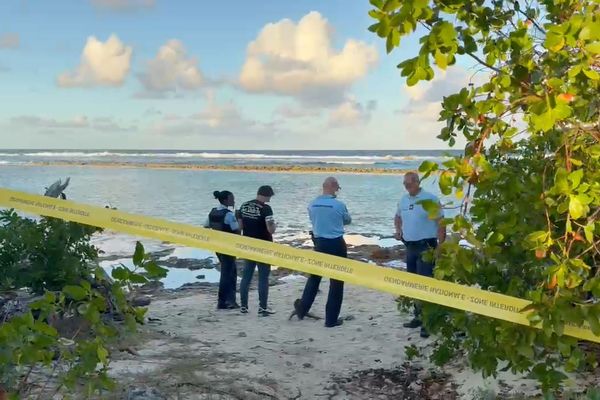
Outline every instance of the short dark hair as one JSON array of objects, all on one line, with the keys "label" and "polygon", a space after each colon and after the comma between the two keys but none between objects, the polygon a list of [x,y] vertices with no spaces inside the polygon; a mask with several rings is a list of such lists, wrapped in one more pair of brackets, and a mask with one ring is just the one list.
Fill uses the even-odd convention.
[{"label": "short dark hair", "polygon": [[270,185],[263,185],[258,189],[257,194],[262,196],[269,197],[273,196],[275,193]]}]

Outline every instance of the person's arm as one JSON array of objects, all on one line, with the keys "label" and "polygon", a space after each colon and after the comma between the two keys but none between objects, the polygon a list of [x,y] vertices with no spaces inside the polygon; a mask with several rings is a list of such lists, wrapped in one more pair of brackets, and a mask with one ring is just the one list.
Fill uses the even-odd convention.
[{"label": "person's arm", "polygon": [[268,208],[264,208],[265,212],[265,219],[266,227],[268,231],[271,235],[275,233],[276,229],[276,223],[273,216],[273,212],[271,208],[269,206]]},{"label": "person's arm", "polygon": [[240,233],[240,227],[238,222],[233,212],[228,212],[226,215],[225,220],[224,222],[230,226],[231,230],[238,234]]},{"label": "person's arm", "polygon": [[237,220],[240,232],[243,231],[243,220],[240,209],[235,211],[235,216]]},{"label": "person's arm", "polygon": [[351,216],[345,204],[341,203],[342,209],[342,213],[343,223],[344,225],[348,225],[351,224],[352,220]]},{"label": "person's arm", "polygon": [[394,218],[395,234],[395,238],[398,240],[403,240],[402,221],[401,215],[400,212],[400,204],[398,204],[398,207]]}]

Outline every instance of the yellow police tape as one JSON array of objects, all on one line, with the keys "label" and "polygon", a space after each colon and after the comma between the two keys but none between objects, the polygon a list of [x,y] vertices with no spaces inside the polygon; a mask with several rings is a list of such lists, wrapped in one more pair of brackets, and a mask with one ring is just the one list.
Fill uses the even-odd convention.
[{"label": "yellow police tape", "polygon": [[[316,274],[382,291],[425,301],[523,325],[530,325],[525,313],[519,312],[531,302],[525,300],[479,289],[361,262],[260,240],[145,216],[131,214],[114,210],[0,188],[0,205],[40,215],[58,218],[135,235],[211,250],[311,274]],[[566,325],[563,334],[600,343],[600,337],[593,334],[589,328]]]}]

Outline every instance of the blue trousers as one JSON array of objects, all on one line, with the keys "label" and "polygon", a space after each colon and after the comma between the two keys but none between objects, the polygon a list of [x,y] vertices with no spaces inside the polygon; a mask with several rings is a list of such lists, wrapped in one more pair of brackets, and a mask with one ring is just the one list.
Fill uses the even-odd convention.
[{"label": "blue trousers", "polygon": [[236,258],[233,256],[217,253],[221,268],[220,272],[220,276],[218,296],[218,307],[223,307],[230,304],[232,305],[236,303],[237,270],[236,263]]},{"label": "blue trousers", "polygon": [[[325,326],[334,326],[339,316],[343,299],[344,282],[330,278],[330,284],[326,308]],[[322,277],[317,275],[311,275],[308,279],[303,292],[298,317],[303,318],[309,312],[317,294]],[[347,246],[342,236],[336,239],[314,238],[315,251],[342,257],[347,257]]]},{"label": "blue trousers", "polygon": [[[424,261],[422,257],[424,252],[430,249],[437,247],[437,239],[432,238],[430,239],[425,239],[420,241],[412,242],[409,241],[405,242],[406,248],[406,256],[407,272],[414,273],[424,276],[433,277],[434,264]],[[416,300],[414,310],[415,318],[419,318],[421,314],[421,304]]]},{"label": "blue trousers", "polygon": [[240,298],[242,307],[248,307],[248,297],[250,284],[256,267],[258,267],[258,285],[259,307],[263,309],[267,309],[269,285],[270,265],[256,262],[251,260],[245,260],[245,264],[240,285]]}]

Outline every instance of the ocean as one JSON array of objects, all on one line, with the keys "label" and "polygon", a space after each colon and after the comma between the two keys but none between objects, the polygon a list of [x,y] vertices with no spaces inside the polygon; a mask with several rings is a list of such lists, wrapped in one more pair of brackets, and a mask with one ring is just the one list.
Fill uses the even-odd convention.
[{"label": "ocean", "polygon": [[[165,169],[139,168],[140,164],[147,163],[224,166],[240,165],[265,166],[315,166],[326,165],[341,169],[356,166],[398,170],[417,169],[423,160],[441,162],[457,152],[412,150],[384,151],[166,151],[63,150],[0,150],[0,187],[40,194],[54,181],[70,177],[70,184],[66,191],[69,199],[94,205],[115,207],[121,210],[200,226],[216,202],[211,194],[216,190],[229,190],[234,192],[237,207],[244,201],[255,198],[257,187],[267,184],[272,186],[276,193],[271,202],[278,226],[274,240],[282,242],[307,239],[310,228],[306,208],[311,199],[320,194],[322,180],[332,173],[289,173],[188,169]],[[401,175],[352,174],[341,173],[337,176],[342,188],[338,197],[346,203],[353,218],[353,224],[347,227],[348,241],[352,244],[375,243],[394,234],[393,219],[398,201],[405,192]],[[108,232],[94,240],[106,254],[127,256],[132,251],[135,239]],[[446,215],[456,214],[456,198],[440,196],[435,176],[423,182],[423,188],[439,195],[447,208]],[[110,168],[75,165],[38,165],[44,163],[119,163],[119,168]],[[176,247],[178,251],[192,258],[212,257],[210,252]],[[142,240],[153,251],[164,249],[165,245],[157,242]]]}]

